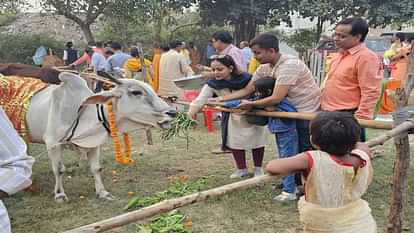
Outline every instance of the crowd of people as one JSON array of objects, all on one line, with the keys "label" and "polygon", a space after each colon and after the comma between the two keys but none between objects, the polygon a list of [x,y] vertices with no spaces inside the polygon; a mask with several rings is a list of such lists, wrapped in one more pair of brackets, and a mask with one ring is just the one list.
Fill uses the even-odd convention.
[{"label": "crowd of people", "polygon": [[[208,66],[200,65],[200,55],[192,42],[187,46],[181,41],[171,41],[168,46],[162,46],[154,56],[153,61],[143,58],[138,48],[131,48],[129,54],[123,52],[120,44],[114,41],[104,48],[103,43],[97,43],[86,48],[83,56],[79,57],[72,43],[67,43],[64,58],[68,66],[80,65],[87,62],[95,73],[125,71],[132,78],[145,67],[149,72],[140,79],[150,82],[159,95],[181,98],[184,92],[173,84],[173,80],[199,72],[207,81],[196,98],[189,104],[188,115],[193,118],[207,104],[221,104],[229,108],[239,108],[244,110],[261,109],[272,111],[318,113],[314,121],[271,118],[262,118],[234,113],[221,113],[222,149],[231,152],[234,159],[235,169],[229,178],[244,178],[249,175],[246,160],[246,151],[251,151],[254,165],[254,176],[260,176],[264,174],[262,163],[268,134],[274,134],[279,157],[265,166],[268,173],[285,175],[282,181],[282,191],[274,199],[281,202],[289,202],[298,200],[298,186],[302,184],[298,177],[302,176],[305,183],[304,193],[299,202],[300,217],[306,232],[376,232],[376,225],[367,203],[360,198],[366,191],[372,179],[372,171],[369,148],[365,144],[365,130],[360,127],[356,119],[373,119],[375,106],[380,94],[382,78],[379,57],[363,44],[369,29],[367,22],[360,18],[347,18],[337,23],[333,38],[340,51],[332,61],[324,83],[319,87],[306,64],[297,57],[284,54],[279,51],[279,40],[275,35],[268,33],[259,34],[249,42],[241,41],[240,48],[233,44],[233,38],[229,32],[221,31],[213,34],[206,53],[210,57]],[[3,187],[1,175],[0,180],[0,193],[13,194],[7,187]],[[2,164],[9,159],[1,154],[0,175],[4,169]],[[98,83],[94,89],[97,93],[103,88]],[[346,216],[346,221],[338,221],[337,216]],[[14,150],[3,149],[15,154]],[[25,161],[31,161],[25,156]]]},{"label": "crowd of people", "polygon": [[[367,22],[360,18],[348,18],[339,22],[335,27],[334,40],[340,51],[333,59],[323,85],[319,87],[305,63],[296,57],[280,53],[278,37],[268,33],[260,34],[250,41],[249,47],[259,65],[252,74],[248,73],[246,57],[249,53],[233,45],[231,35],[226,32],[215,33],[212,37],[212,46],[216,49],[217,55],[212,56],[210,67],[205,69],[204,77],[208,79],[197,98],[191,103],[187,114],[192,117],[206,104],[221,104],[229,108],[236,107],[244,110],[261,109],[274,111],[319,113],[314,121],[271,118],[264,122],[255,120],[250,116],[233,113],[225,113],[222,117],[222,146],[231,150],[236,170],[229,178],[242,178],[248,176],[245,151],[252,151],[255,177],[264,174],[261,167],[265,146],[266,124],[270,133],[275,135],[279,158],[270,162],[266,168],[268,173],[285,175],[282,181],[282,192],[273,199],[282,202],[298,200],[298,179],[295,179],[295,173],[301,173],[305,181],[304,195],[299,202],[300,215],[305,227],[305,232],[376,232],[376,225],[366,202],[361,199],[371,181],[372,173],[369,148],[361,142],[365,141],[365,130],[358,125],[356,118],[373,119],[375,106],[380,94],[382,75],[379,57],[363,44],[369,29]],[[335,216],[347,216],[347,222],[338,222]],[[348,216],[356,211],[358,215]]]}]

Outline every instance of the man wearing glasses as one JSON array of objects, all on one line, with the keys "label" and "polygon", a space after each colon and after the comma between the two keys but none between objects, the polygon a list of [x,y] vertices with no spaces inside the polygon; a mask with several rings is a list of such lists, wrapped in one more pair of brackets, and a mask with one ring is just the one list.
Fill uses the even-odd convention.
[{"label": "man wearing glasses", "polygon": [[[376,103],[380,93],[380,87],[382,78],[380,74],[380,62],[377,55],[366,47],[363,43],[369,30],[367,22],[360,18],[347,18],[338,23],[335,29],[334,39],[336,46],[340,49],[338,55],[333,58],[329,71],[322,87],[321,102],[321,108],[325,111],[345,111],[354,113],[356,118],[367,119],[372,119]],[[361,131],[361,141],[365,141],[365,130]]]}]

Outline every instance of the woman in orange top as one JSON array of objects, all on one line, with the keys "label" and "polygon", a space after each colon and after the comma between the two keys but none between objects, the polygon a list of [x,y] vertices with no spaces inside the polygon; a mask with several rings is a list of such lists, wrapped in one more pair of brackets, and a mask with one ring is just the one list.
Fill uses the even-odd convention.
[{"label": "woman in orange top", "polygon": [[383,96],[380,109],[379,108],[379,113],[384,114],[395,111],[393,101],[390,97],[390,92],[394,91],[401,86],[404,81],[406,75],[408,63],[408,53],[410,49],[410,45],[403,45],[402,41],[404,41],[405,37],[403,33],[396,33],[396,38],[395,45],[397,54],[391,57],[391,63],[392,67],[390,77],[387,81],[384,89]]}]

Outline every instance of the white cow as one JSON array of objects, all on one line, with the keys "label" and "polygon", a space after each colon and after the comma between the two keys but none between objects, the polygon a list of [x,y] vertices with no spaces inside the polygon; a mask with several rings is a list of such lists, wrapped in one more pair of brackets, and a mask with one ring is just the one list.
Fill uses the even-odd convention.
[{"label": "white cow", "polygon": [[104,126],[103,120],[108,118],[105,102],[112,98],[117,127],[121,133],[139,129],[148,126],[167,128],[177,112],[156,95],[150,86],[146,83],[131,79],[111,80],[116,82],[116,87],[111,90],[95,94],[88,88],[86,82],[79,76],[69,73],[61,73],[58,78],[63,82],[59,85],[51,85],[36,94],[32,97],[26,118],[30,135],[33,142],[46,144],[53,171],[56,181],[54,191],[56,200],[60,202],[67,200],[62,180],[65,169],[62,158],[63,149],[67,147],[77,151],[89,161],[91,171],[95,179],[95,187],[98,198],[113,199],[112,195],[105,190],[100,174],[101,168],[99,161],[99,147],[107,138],[109,134]]}]

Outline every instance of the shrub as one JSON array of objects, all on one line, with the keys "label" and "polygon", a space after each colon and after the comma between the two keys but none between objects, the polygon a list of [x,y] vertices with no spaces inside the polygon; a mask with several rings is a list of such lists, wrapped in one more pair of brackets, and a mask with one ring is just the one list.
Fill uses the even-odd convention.
[{"label": "shrub", "polygon": [[0,34],[0,63],[16,63],[33,64],[32,56],[33,56],[37,48],[41,46],[52,49],[55,55],[62,57],[64,47],[64,43],[56,40],[48,36],[44,35],[34,35],[12,34]]},{"label": "shrub", "polygon": [[14,20],[15,22],[16,16],[16,15],[12,13],[3,13],[5,14],[0,14],[0,27],[5,26],[11,24]]}]

